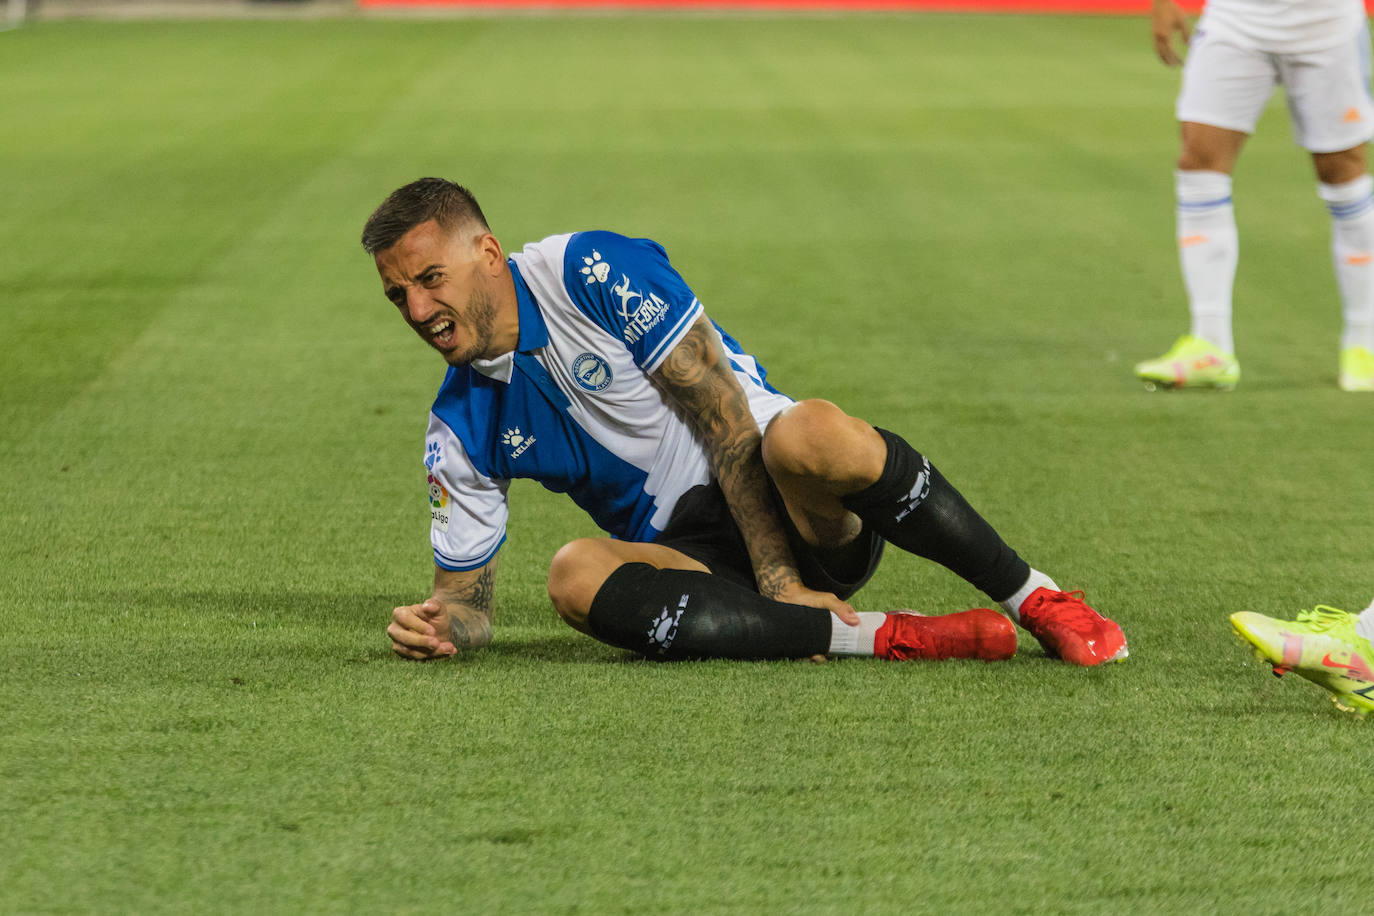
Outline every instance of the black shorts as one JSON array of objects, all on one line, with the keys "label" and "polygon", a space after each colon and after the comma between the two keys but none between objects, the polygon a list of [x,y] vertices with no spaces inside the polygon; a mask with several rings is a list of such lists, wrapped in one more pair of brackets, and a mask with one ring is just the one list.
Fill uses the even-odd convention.
[{"label": "black shorts", "polygon": [[[692,487],[678,500],[667,525],[655,542],[678,551],[704,564],[713,573],[757,592],[757,586],[747,545],[731,514],[723,493],[716,482]],[[881,558],[884,542],[876,533],[864,528],[855,540],[840,548],[822,548],[808,544],[795,527],[776,488],[770,482],[770,491],[804,585],[811,589],[833,593],[842,599],[850,597],[871,578]]]}]

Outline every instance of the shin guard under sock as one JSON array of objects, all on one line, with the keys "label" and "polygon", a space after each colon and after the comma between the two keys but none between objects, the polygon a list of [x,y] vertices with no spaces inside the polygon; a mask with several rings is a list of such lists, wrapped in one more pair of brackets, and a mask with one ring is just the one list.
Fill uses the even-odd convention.
[{"label": "shin guard under sock", "polygon": [[614,571],[595,594],[587,617],[592,634],[601,641],[657,659],[714,658],[758,659],[807,657],[826,653],[831,639],[831,613],[822,609],[773,601],[722,578],[693,570],[659,569],[644,563],[627,563]]},{"label": "shin guard under sock", "polygon": [[1026,582],[1031,570],[928,460],[897,435],[882,429],[877,430],[887,444],[887,458],[879,480],[870,486],[843,499],[843,504],[889,543],[947,567],[999,603],[1012,595]]}]

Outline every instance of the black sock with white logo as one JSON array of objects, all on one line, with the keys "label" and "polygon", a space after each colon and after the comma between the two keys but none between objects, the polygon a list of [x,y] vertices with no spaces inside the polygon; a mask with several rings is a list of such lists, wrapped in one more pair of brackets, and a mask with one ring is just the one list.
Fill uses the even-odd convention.
[{"label": "black sock with white logo", "polygon": [[767,659],[802,658],[827,653],[832,637],[831,613],[822,609],[773,601],[723,578],[693,570],[659,569],[644,563],[628,563],[613,571],[594,597],[587,617],[592,634],[601,641],[660,660],[698,658]]},{"label": "black sock with white logo", "polygon": [[873,530],[895,546],[944,565],[998,602],[1009,598],[1026,582],[1031,570],[928,460],[899,436],[884,429],[876,429],[887,445],[887,458],[878,482],[843,499],[843,504]]}]

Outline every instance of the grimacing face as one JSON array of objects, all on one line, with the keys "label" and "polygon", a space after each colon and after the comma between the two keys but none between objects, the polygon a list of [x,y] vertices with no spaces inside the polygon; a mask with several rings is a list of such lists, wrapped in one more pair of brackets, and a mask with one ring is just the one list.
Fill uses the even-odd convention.
[{"label": "grimacing face", "polygon": [[514,348],[514,338],[498,330],[496,284],[490,273],[491,245],[499,257],[499,247],[488,232],[476,236],[466,231],[447,232],[432,220],[412,228],[391,247],[373,255],[386,295],[409,325],[451,365],[462,366],[477,358],[491,358]]}]

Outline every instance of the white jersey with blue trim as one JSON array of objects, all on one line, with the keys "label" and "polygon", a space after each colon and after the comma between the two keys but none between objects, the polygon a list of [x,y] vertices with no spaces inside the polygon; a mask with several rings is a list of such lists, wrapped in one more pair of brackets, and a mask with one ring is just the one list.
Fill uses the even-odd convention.
[{"label": "white jersey with blue trim", "polygon": [[[704,309],[657,243],[601,231],[557,235],[529,245],[509,258],[518,301],[519,333],[515,352],[449,369],[431,409],[425,455],[431,506],[431,539],[436,564],[448,570],[470,570],[486,565],[504,542],[508,515],[507,488],[511,478],[532,478],[554,492],[567,492],[608,534],[628,541],[653,541],[662,530],[681,494],[711,479],[709,459],[695,435],[649,378],[702,314]],[[793,401],[768,386],[765,372],[734,340],[715,327],[760,429]]]},{"label": "white jersey with blue trim", "polygon": [[1324,50],[1344,43],[1354,37],[1367,21],[1363,0],[1207,0],[1197,29],[1211,38],[1222,39],[1262,52],[1292,54]]}]

